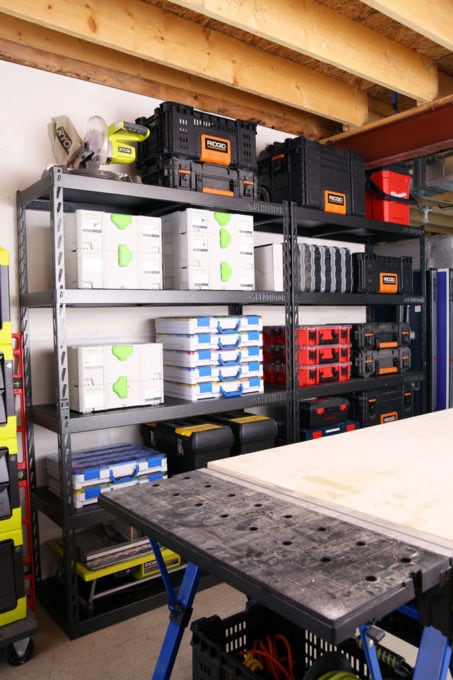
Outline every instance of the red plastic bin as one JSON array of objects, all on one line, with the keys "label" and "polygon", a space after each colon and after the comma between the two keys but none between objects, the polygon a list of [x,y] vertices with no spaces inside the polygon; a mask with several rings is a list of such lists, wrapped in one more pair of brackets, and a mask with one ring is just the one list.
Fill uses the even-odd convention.
[{"label": "red plastic bin", "polygon": [[[366,199],[366,216],[372,219],[409,225],[409,205],[411,177],[405,168],[400,170],[388,169],[382,169],[372,173],[367,184]],[[391,199],[393,198],[402,199],[408,202],[401,202]]]}]

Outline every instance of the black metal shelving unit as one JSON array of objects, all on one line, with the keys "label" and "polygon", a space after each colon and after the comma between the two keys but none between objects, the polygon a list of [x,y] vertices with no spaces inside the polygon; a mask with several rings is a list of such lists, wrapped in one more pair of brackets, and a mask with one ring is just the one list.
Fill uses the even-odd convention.
[{"label": "black metal shelving unit", "polygon": [[[24,341],[24,377],[28,427],[27,436],[30,455],[30,481],[33,503],[33,547],[35,558],[38,596],[68,635],[73,638],[163,604],[165,600],[162,590],[154,582],[112,601],[103,601],[102,610],[89,615],[80,607],[78,579],[75,568],[76,561],[75,532],[108,519],[108,514],[96,506],[76,510],[73,505],[71,470],[71,438],[74,434],[153,421],[218,412],[225,409],[225,400],[207,400],[192,402],[166,397],[162,405],[83,414],[70,411],[68,378],[66,322],[71,309],[177,306],[225,306],[233,313],[247,305],[284,306],[287,331],[287,382],[285,387],[267,387],[263,394],[253,394],[228,400],[228,409],[276,406],[285,408],[290,442],[298,439],[298,401],[303,398],[342,393],[411,381],[423,382],[424,373],[356,380],[301,389],[297,387],[294,342],[300,306],[345,306],[362,305],[368,308],[382,304],[400,306],[425,304],[425,291],[413,296],[383,295],[301,293],[296,290],[293,259],[297,237],[306,236],[372,244],[376,242],[418,238],[424,256],[423,230],[369,220],[363,217],[335,215],[285,204],[275,204],[125,182],[70,173],[55,166],[38,181],[17,195],[21,322]],[[279,233],[283,239],[285,292],[254,291],[250,292],[222,291],[75,290],[65,288],[64,255],[64,213],[81,208],[123,211],[132,214],[161,215],[186,207],[197,207],[253,214],[255,230]],[[52,310],[55,366],[57,379],[55,404],[33,404],[31,374],[31,329],[30,309],[47,308]],[[48,211],[50,218],[53,286],[51,290],[29,292],[27,253],[27,215],[30,210]],[[33,425],[40,425],[57,435],[63,496],[62,500],[37,484]],[[42,579],[38,522],[38,512],[42,512],[61,528],[64,548],[63,583],[54,578]]]}]

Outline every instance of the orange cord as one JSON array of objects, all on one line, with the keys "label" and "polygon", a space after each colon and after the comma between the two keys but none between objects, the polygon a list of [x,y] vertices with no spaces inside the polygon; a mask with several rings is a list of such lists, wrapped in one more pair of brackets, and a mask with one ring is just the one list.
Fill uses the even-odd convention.
[{"label": "orange cord", "polygon": [[[294,671],[294,663],[291,648],[287,639],[283,635],[277,634],[273,638],[266,636],[265,641],[261,640],[255,641],[251,649],[242,652],[243,656],[249,654],[253,657],[258,657],[266,673],[274,680],[295,680]],[[279,642],[284,646],[284,654],[279,654],[277,647]]]}]

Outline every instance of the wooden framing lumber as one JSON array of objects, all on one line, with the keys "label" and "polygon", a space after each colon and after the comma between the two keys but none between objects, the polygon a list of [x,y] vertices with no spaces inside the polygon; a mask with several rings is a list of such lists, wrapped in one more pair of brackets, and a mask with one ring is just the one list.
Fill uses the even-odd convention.
[{"label": "wooden framing lumber", "polygon": [[[7,15],[0,15],[0,59],[128,91],[163,100],[172,100],[227,116],[256,122],[264,126],[316,139],[335,133],[339,126],[333,122],[296,109],[230,88],[172,69],[58,33]],[[146,115],[152,112],[142,112]]]},{"label": "wooden framing lumber", "polygon": [[355,126],[364,124],[368,118],[367,95],[352,86],[253,47],[235,39],[185,20],[139,0],[117,0],[113,7],[110,0],[93,0],[90,4],[80,0],[60,0],[52,4],[42,0],[1,0],[0,11],[61,33],[178,70],[230,87],[349,125]]},{"label": "wooden framing lumber", "polygon": [[414,31],[451,51],[453,50],[453,9],[451,0],[361,0],[367,5],[388,16]]},{"label": "wooden framing lumber", "polygon": [[410,49],[373,31],[365,26],[311,0],[306,0],[302,3],[295,3],[290,0],[262,0],[258,3],[252,3],[247,0],[171,0],[174,4],[196,12],[328,64],[421,102],[427,102],[437,97],[437,68],[431,61]]}]

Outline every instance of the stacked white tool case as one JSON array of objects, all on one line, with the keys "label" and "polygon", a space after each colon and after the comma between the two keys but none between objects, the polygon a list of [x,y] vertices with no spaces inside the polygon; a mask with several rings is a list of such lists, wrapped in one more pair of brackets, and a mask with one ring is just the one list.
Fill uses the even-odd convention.
[{"label": "stacked white tool case", "polygon": [[71,409],[84,413],[142,405],[156,405],[163,402],[163,364],[162,345],[158,343],[142,343],[138,344],[116,344],[68,347],[69,396]]},{"label": "stacked white tool case", "polygon": [[140,216],[81,209],[64,216],[66,286],[71,288],[118,289],[162,289],[162,256],[161,223],[160,217]]},{"label": "stacked white tool case", "polygon": [[[351,360],[350,325],[327,325],[313,326],[299,326],[296,330],[296,351],[297,383],[299,387],[346,381],[350,380],[351,374]],[[263,350],[265,382],[286,384],[285,331],[283,326],[270,326],[264,328],[263,336],[264,340]]]},{"label": "stacked white tool case", "polygon": [[141,175],[143,183],[233,197],[257,199],[256,123],[228,118],[204,112],[182,104],[171,102],[163,102],[150,117],[139,117],[136,122],[147,127],[150,131],[149,137],[138,145],[137,167]]},{"label": "stacked white tool case", "polygon": [[222,397],[234,397],[252,393],[264,392],[262,357],[262,321],[260,316],[252,315],[232,315],[228,316],[172,317],[156,319],[156,341],[163,345],[164,369],[164,391],[166,395],[193,401]]},{"label": "stacked white tool case", "polygon": [[[97,502],[100,492],[104,493],[128,486],[151,482],[167,476],[167,463],[166,456],[161,452],[151,450],[147,447],[130,444],[119,444],[111,447],[107,446],[80,450],[72,452],[72,479],[73,501],[75,508],[81,508]],[[60,477],[59,457],[56,453],[47,456],[46,462],[49,490],[58,496],[62,496]]]},{"label": "stacked white tool case", "polygon": [[411,351],[410,347],[411,333],[409,324],[392,322],[376,322],[361,324],[353,324],[351,330],[351,338],[353,351],[352,362],[352,373],[354,377],[368,377],[407,372],[411,367]]},{"label": "stacked white tool case", "polygon": [[165,289],[182,290],[253,290],[255,286],[253,217],[249,215],[191,208],[164,215],[163,219],[164,285]]}]

